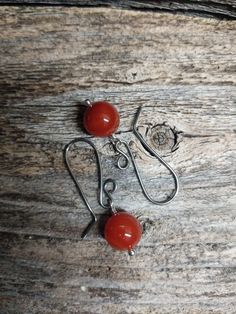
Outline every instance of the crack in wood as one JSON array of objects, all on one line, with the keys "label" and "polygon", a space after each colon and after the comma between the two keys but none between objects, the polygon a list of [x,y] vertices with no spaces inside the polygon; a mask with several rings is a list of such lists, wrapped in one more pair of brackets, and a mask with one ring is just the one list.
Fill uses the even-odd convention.
[{"label": "crack in wood", "polygon": [[168,0],[154,1],[148,0],[150,1],[122,0],[118,1],[110,0],[94,0],[96,1],[84,0],[0,0],[0,4],[15,5],[19,4],[34,5],[41,5],[56,6],[60,5],[67,6],[75,6],[83,8],[94,7],[105,7],[124,8],[128,9],[144,11],[180,13],[181,14],[189,14],[197,16],[213,17],[216,18],[221,19],[236,20],[236,6],[234,1],[228,0],[223,2],[218,0],[198,1],[193,0],[189,1],[184,0],[182,1],[172,1]]}]

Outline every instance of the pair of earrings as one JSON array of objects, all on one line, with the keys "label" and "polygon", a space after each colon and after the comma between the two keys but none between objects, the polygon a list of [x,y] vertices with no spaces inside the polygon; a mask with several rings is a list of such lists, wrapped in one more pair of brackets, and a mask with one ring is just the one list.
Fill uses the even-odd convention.
[{"label": "pair of earrings", "polygon": [[[96,222],[97,218],[81,186],[73,172],[69,162],[68,152],[73,145],[79,142],[83,142],[89,145],[94,151],[98,168],[98,184],[99,194],[98,199],[101,206],[111,212],[111,215],[105,224],[104,233],[105,238],[109,245],[118,250],[127,251],[130,255],[134,255],[134,249],[141,239],[142,233],[142,228],[138,219],[128,212],[119,210],[115,207],[112,194],[116,190],[117,186],[116,181],[110,178],[104,181],[100,155],[97,149],[91,140],[87,138],[80,137],[71,141],[66,145],[64,153],[65,161],[68,171],[76,186],[85,204],[91,215],[91,221],[83,232],[81,237],[84,238]],[[177,195],[179,188],[178,178],[175,172],[148,144],[138,130],[138,120],[143,107],[139,107],[133,122],[133,132],[143,146],[150,154],[154,156],[168,169],[174,180],[174,189],[167,199],[160,201],[153,199],[149,194],[144,184],[129,144],[125,141],[119,139],[114,135],[118,128],[120,123],[120,117],[116,107],[105,101],[92,102],[89,100],[85,101],[86,108],[83,119],[83,123],[86,130],[89,134],[98,137],[108,137],[114,149],[119,155],[117,162],[117,167],[124,170],[132,163],[136,174],[144,195],[149,201],[157,205],[164,205],[170,202]]]}]

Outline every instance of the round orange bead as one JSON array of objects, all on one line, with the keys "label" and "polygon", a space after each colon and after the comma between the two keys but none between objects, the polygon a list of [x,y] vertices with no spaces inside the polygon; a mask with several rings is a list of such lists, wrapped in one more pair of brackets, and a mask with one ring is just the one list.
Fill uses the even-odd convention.
[{"label": "round orange bead", "polygon": [[131,251],[137,245],[141,238],[142,234],[142,228],[138,220],[132,215],[126,212],[119,212],[112,215],[108,220],[105,226],[105,238],[109,244],[114,248],[118,250],[126,250]]},{"label": "round orange bead", "polygon": [[89,105],[85,112],[83,121],[85,129],[90,134],[99,137],[105,137],[110,136],[114,133],[115,133],[119,126],[120,121],[119,114],[116,108],[111,104],[105,101],[100,101],[92,103],[90,107]]}]

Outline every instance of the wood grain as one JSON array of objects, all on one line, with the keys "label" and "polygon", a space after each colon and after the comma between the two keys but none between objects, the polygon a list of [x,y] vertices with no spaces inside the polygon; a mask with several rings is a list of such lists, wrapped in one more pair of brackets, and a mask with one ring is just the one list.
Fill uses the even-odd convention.
[{"label": "wood grain", "polygon": [[76,0],[0,0],[0,3],[5,4],[24,4],[59,5],[69,6],[88,7],[111,7],[122,8],[146,11],[161,11],[166,12],[186,14],[197,15],[208,17],[212,17],[222,19],[236,19],[236,5],[235,0],[207,0],[203,1],[199,0],[182,0],[178,1],[166,0],[121,0]]},{"label": "wood grain", "polygon": [[[0,313],[115,313],[119,314],[184,313],[235,313],[236,303],[236,223],[235,214],[236,204],[235,191],[236,77],[235,73],[236,25],[234,21],[224,21],[158,13],[101,8],[15,7],[0,7],[0,103],[1,183],[0,216]],[[82,110],[78,103],[87,98],[109,100],[117,106],[121,116],[121,125],[117,136],[130,142],[147,185],[153,195],[160,197],[166,194],[173,185],[169,176],[135,139],[131,131],[131,124],[138,106],[143,105],[144,111],[140,120],[140,132],[178,172],[181,185],[179,196],[170,204],[164,207],[157,207],[149,203],[143,196],[131,167],[125,174],[114,167],[116,158],[105,139],[93,140],[101,152],[105,177],[115,177],[119,186],[114,198],[118,205],[138,216],[143,225],[144,235],[134,258],[114,251],[106,245],[100,230],[107,215],[99,206],[96,199],[96,183],[94,159],[89,149],[84,146],[74,150],[71,155],[73,165],[99,218],[100,222],[85,241],[80,240],[80,233],[89,221],[89,216],[66,170],[63,160],[63,148],[70,139],[79,136],[86,136],[81,124]]]}]

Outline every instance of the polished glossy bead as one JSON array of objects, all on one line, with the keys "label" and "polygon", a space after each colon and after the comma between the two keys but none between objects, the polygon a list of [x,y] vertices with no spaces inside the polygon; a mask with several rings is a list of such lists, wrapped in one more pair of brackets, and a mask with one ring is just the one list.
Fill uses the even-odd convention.
[{"label": "polished glossy bead", "polygon": [[118,250],[126,250],[131,252],[133,248],[137,245],[141,238],[142,234],[142,228],[138,220],[132,215],[126,212],[119,212],[114,214],[110,217],[106,223],[104,232],[105,238],[109,244],[114,248]]},{"label": "polished glossy bead", "polygon": [[117,110],[113,105],[105,101],[100,101],[92,103],[91,104],[87,109],[86,109],[83,122],[84,122],[84,126],[87,132],[92,135],[99,137],[106,137],[111,135],[116,132],[117,128],[118,130],[120,120],[118,111]]}]

